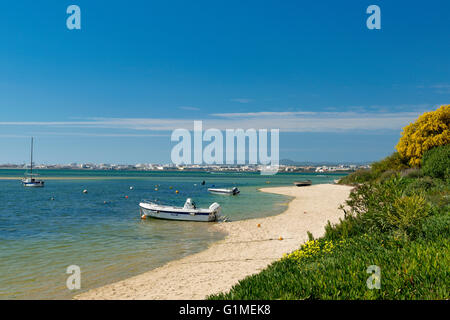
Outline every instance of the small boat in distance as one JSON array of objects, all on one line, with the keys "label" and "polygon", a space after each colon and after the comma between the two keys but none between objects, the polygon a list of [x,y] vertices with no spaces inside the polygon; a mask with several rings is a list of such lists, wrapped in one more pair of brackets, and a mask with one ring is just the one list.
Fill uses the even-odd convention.
[{"label": "small boat in distance", "polygon": [[21,180],[24,187],[44,187],[44,182],[45,181],[34,178],[34,177],[39,175],[37,174],[33,174],[33,138],[31,138],[31,153],[30,168],[30,172],[25,174],[28,177],[26,177]]},{"label": "small boat in distance", "polygon": [[208,209],[197,208],[194,202],[188,197],[183,207],[179,207],[159,204],[149,201],[143,201],[139,204],[140,210],[140,214],[142,219],[149,217],[160,219],[189,221],[210,222],[216,221],[220,215],[221,207],[218,203],[212,203]]},{"label": "small boat in distance", "polygon": [[305,180],[301,181],[297,181],[292,183],[298,187],[304,186],[308,186],[312,185],[312,181],[310,180]]},{"label": "small boat in distance", "polygon": [[236,195],[240,193],[240,190],[236,187],[231,188],[233,189],[217,188],[208,188],[208,191],[212,193],[219,194],[232,195]]}]

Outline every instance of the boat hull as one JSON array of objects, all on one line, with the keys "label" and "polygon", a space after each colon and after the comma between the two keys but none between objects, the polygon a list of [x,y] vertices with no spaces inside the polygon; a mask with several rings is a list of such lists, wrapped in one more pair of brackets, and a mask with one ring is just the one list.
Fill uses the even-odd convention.
[{"label": "boat hull", "polygon": [[296,185],[298,187],[310,186],[312,185],[312,181],[310,180],[306,180],[304,181],[297,181],[292,184]]},{"label": "boat hull", "polygon": [[44,182],[22,182],[22,185],[25,187],[34,187],[32,188],[40,187],[44,187]]},{"label": "boat hull", "polygon": [[186,212],[163,211],[159,210],[152,210],[141,206],[140,208],[141,216],[149,217],[158,219],[171,220],[188,221],[207,222],[211,222],[216,221],[217,217],[216,213],[199,213],[193,214]]},{"label": "boat hull", "polygon": [[209,188],[208,190],[209,192],[214,194],[229,195],[236,195],[240,193],[240,191],[238,190],[231,190],[219,189],[215,189]]}]

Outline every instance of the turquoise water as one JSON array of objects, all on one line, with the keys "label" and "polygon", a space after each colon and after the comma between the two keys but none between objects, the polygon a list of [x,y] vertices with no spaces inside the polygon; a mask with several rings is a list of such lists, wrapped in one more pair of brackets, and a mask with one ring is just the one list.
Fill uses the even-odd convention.
[{"label": "turquoise water", "polygon": [[[224,235],[213,230],[210,223],[181,222],[139,218],[138,202],[143,199],[158,199],[164,203],[183,205],[187,197],[193,198],[199,206],[206,207],[213,202],[220,202],[223,213],[233,221],[277,214],[284,210],[289,199],[283,196],[259,192],[257,188],[266,186],[291,185],[294,180],[310,179],[315,183],[328,183],[340,175],[292,174],[278,174],[274,176],[264,176],[248,173],[152,172],[53,170],[41,170],[42,179],[47,178],[45,188],[23,188],[18,180],[0,180],[0,299],[69,299],[75,294],[141,273],[160,266],[169,261],[203,250],[215,241],[222,239]],[[66,288],[66,268],[70,265],[78,265],[81,269],[81,290],[71,291]],[[213,185],[220,187],[238,186],[242,193],[235,197],[209,194],[206,189]],[[18,177],[23,175],[23,170],[0,170],[0,177]],[[67,177],[63,180],[51,179],[53,177]],[[205,186],[199,185],[203,179],[207,182]],[[81,193],[85,189],[89,190],[87,194]]]}]

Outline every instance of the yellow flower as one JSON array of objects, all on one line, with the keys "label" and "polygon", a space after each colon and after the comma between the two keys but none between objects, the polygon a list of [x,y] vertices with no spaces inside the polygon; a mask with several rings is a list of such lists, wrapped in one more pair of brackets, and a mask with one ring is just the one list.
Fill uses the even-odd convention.
[{"label": "yellow flower", "polygon": [[401,157],[407,160],[411,166],[419,166],[424,152],[434,147],[444,145],[450,143],[450,105],[444,105],[435,111],[425,113],[419,117],[416,121],[403,128],[402,135],[396,147],[397,150]]}]

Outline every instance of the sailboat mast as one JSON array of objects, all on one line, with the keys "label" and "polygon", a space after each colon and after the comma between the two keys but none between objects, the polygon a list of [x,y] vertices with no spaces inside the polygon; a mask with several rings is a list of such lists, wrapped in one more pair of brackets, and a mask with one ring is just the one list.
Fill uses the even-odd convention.
[{"label": "sailboat mast", "polygon": [[33,136],[31,139],[31,155],[30,170],[30,174],[32,174],[33,164]]}]

